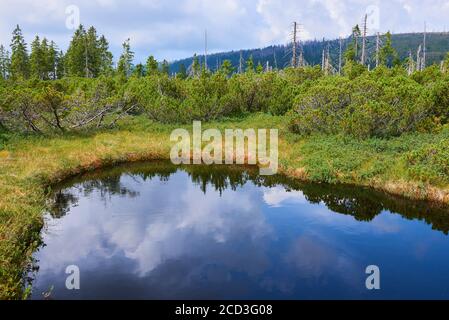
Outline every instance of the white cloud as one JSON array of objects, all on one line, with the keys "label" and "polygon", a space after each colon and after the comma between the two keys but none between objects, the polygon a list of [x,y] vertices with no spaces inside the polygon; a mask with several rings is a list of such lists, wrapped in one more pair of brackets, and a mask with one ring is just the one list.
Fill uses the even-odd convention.
[{"label": "white cloud", "polygon": [[427,21],[429,30],[442,30],[447,28],[447,16],[449,12],[449,2],[445,0],[420,1],[416,0],[349,0],[344,1],[330,0],[188,0],[184,1],[166,0],[130,0],[125,2],[116,0],[0,0],[0,43],[9,44],[12,30],[16,24],[20,24],[29,43],[36,33],[56,41],[62,49],[66,47],[73,31],[65,28],[65,8],[72,3],[80,7],[81,22],[86,25],[93,25],[110,40],[112,49],[116,57],[120,54],[122,42],[130,36],[137,60],[144,61],[148,55],[153,54],[159,59],[173,59],[203,52],[204,29],[208,30],[210,52],[217,51],[258,47],[285,42],[289,40],[292,21],[296,21],[302,25],[301,39],[332,38],[349,34],[353,25],[360,23],[367,8],[373,5],[378,6],[380,11],[380,31],[408,32],[422,30],[424,21]]},{"label": "white cloud", "polygon": [[[80,199],[79,206],[71,208],[71,213],[60,220],[51,220],[56,224],[48,226],[50,233],[44,235],[44,242],[54,237],[59,241],[51,241],[50,245],[38,255],[41,261],[40,268],[43,273],[56,273],[72,262],[81,260],[89,256],[91,262],[99,261],[118,253],[122,254],[134,262],[138,269],[129,271],[144,276],[168,260],[178,258],[186,254],[196,255],[195,251],[203,241],[220,245],[242,235],[251,242],[260,243],[261,239],[272,235],[271,227],[267,223],[251,192],[242,193],[226,189],[221,196],[218,192],[211,192],[205,195],[198,186],[192,184],[187,174],[181,174],[177,177],[181,184],[177,186],[181,192],[174,193],[170,190],[179,182],[174,178],[167,184],[161,184],[155,179],[144,183],[146,187],[139,191],[140,200],[131,205],[119,196],[112,196],[105,205],[101,200],[100,192]],[[133,178],[122,178],[122,186],[135,185]],[[64,228],[64,233],[57,233],[60,225]],[[79,236],[82,229],[82,237]],[[240,222],[237,226],[236,221]]]},{"label": "white cloud", "polygon": [[282,187],[279,186],[271,188],[263,188],[263,198],[266,204],[273,207],[279,207],[285,204],[289,203],[304,204],[308,203],[304,195],[301,191],[288,191]]}]

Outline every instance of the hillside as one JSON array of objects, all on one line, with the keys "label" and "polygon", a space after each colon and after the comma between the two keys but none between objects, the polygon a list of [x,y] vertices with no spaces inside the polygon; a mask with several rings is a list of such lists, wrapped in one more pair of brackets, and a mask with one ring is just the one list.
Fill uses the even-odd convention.
[{"label": "hillside", "polygon": [[[289,65],[291,58],[291,45],[275,45],[260,49],[252,49],[242,50],[243,59],[246,60],[252,55],[256,65],[260,62],[265,66],[267,62],[272,66],[277,67],[281,69]],[[331,56],[334,66],[338,65],[339,39],[333,40],[312,40],[303,43],[303,48],[305,60],[311,65],[321,64],[322,54],[323,49],[329,46]],[[439,63],[449,51],[449,33],[427,33],[427,50],[428,64]],[[408,57],[410,50],[416,59],[416,53],[419,45],[423,43],[423,33],[408,33],[406,34],[394,34],[392,37],[393,45],[398,52],[402,60]],[[225,60],[230,60],[234,67],[238,68],[240,57],[240,51],[232,51],[219,53],[208,55],[208,65],[213,71]],[[374,66],[375,56],[376,40],[376,36],[370,36],[367,41],[367,45],[369,57],[368,63]],[[183,64],[188,68],[192,63],[193,57],[188,58],[176,61],[171,64],[171,72],[178,72],[180,65]],[[343,52],[352,40],[350,37],[343,40]],[[204,60],[204,55],[198,55],[202,64]],[[380,41],[384,40],[383,36]]]}]

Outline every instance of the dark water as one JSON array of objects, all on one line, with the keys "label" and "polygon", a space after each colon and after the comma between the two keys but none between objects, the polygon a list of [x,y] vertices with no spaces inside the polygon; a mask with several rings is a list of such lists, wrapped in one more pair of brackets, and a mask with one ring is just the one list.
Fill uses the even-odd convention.
[{"label": "dark water", "polygon": [[[200,167],[196,166],[181,168],[164,163],[153,163],[119,167],[87,175],[69,182],[54,194],[50,202],[51,208],[43,235],[44,246],[35,254],[38,270],[34,275],[32,299],[43,299],[43,292],[51,291],[50,298],[57,299],[135,298],[142,299],[337,299],[422,298],[449,299],[449,211],[423,203],[412,202],[364,189],[345,186],[329,186],[298,183],[282,177],[259,177],[252,168]],[[380,290],[367,291],[365,270],[368,265],[377,265],[380,269]],[[67,275],[65,271],[68,265],[77,265],[80,271],[80,290],[67,290],[65,286]]]}]

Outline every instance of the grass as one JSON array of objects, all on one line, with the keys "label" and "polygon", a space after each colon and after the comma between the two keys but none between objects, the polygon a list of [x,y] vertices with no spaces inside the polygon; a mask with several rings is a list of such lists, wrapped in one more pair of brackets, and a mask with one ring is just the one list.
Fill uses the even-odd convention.
[{"label": "grass", "polygon": [[[168,159],[171,146],[169,136],[172,130],[178,126],[157,124],[140,117],[134,117],[123,121],[117,129],[103,132],[46,137],[32,136],[25,137],[1,135],[0,150],[0,299],[23,298],[23,272],[26,268],[32,253],[40,244],[40,231],[43,225],[42,214],[45,209],[45,203],[48,187],[79,173],[118,163],[157,159]],[[342,136],[315,136],[303,138],[288,132],[284,118],[260,114],[238,119],[230,119],[203,125],[203,128],[280,128],[279,162],[283,173],[293,177],[317,182],[344,183],[366,186],[416,199],[424,199],[449,203],[449,129],[443,129],[437,134],[411,134],[389,140],[371,139],[362,141]]]}]

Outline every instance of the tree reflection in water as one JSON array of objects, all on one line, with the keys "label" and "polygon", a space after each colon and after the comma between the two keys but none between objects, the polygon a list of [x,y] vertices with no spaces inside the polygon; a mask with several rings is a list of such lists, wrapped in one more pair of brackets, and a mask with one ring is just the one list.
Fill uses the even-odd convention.
[{"label": "tree reflection in water", "polygon": [[423,201],[414,201],[365,188],[346,185],[334,185],[307,183],[285,177],[281,175],[271,176],[260,176],[257,169],[253,167],[221,166],[176,166],[168,162],[154,162],[117,166],[107,170],[96,171],[79,176],[55,187],[48,201],[48,210],[53,218],[60,218],[67,214],[71,207],[77,206],[78,198],[70,190],[69,186],[74,186],[86,196],[95,191],[99,191],[102,199],[106,202],[109,197],[116,195],[131,197],[137,197],[139,193],[122,185],[120,177],[124,174],[140,178],[144,181],[155,178],[166,181],[179,170],[185,171],[194,183],[200,187],[203,193],[207,193],[207,188],[211,187],[221,194],[227,189],[234,190],[250,182],[257,186],[270,188],[281,186],[288,191],[301,191],[310,203],[323,203],[333,212],[352,216],[359,221],[371,221],[385,210],[402,215],[406,219],[416,219],[424,221],[435,230],[439,230],[447,235],[449,231],[449,209],[436,204]]}]

